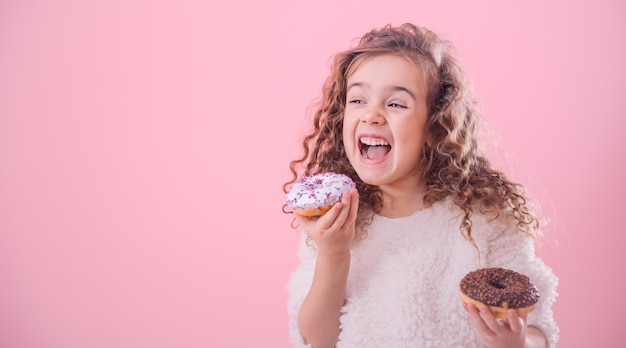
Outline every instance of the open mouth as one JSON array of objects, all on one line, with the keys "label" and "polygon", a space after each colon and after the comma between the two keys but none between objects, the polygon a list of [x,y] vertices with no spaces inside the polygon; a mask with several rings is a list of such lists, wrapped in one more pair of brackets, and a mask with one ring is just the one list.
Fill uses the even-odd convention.
[{"label": "open mouth", "polygon": [[359,138],[359,149],[362,157],[367,159],[374,160],[381,159],[387,155],[391,151],[391,146],[388,142],[381,138],[365,137]]}]

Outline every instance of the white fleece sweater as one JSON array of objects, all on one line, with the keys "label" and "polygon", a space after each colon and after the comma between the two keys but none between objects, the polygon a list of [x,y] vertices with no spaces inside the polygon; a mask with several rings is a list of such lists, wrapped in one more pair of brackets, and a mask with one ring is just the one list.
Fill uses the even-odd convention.
[{"label": "white fleece sweater", "polygon": [[[365,239],[353,247],[346,292],[346,303],[342,310],[340,335],[336,348],[405,347],[483,347],[479,336],[472,326],[459,298],[459,281],[469,272],[480,267],[503,267],[528,275],[539,289],[541,296],[537,309],[528,315],[528,325],[538,327],[546,336],[550,347],[554,347],[558,339],[558,329],[553,319],[552,305],[556,297],[557,277],[534,253],[534,240],[516,231],[502,220],[489,222],[477,213],[472,218],[472,234],[480,251],[480,265],[477,250],[459,231],[461,219],[460,210],[447,199],[408,217],[392,219],[376,215]],[[301,263],[292,275],[287,285],[290,334],[294,347],[308,347],[303,341],[298,329],[297,320],[299,309],[310,288],[315,266],[315,247],[306,245],[306,237],[303,233],[299,254]]]}]

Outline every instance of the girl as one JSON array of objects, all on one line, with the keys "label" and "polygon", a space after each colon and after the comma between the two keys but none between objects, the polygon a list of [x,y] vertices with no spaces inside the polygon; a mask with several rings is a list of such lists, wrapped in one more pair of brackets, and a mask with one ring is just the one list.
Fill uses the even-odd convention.
[{"label": "girl", "polygon": [[[537,233],[538,221],[521,186],[510,181],[477,152],[476,128],[479,112],[449,44],[427,29],[405,24],[399,27],[387,26],[367,33],[356,47],[336,55],[330,76],[323,87],[323,97],[314,115],[313,131],[303,140],[303,157],[290,163],[294,179],[285,185],[285,190],[299,176],[331,171],[349,174],[358,188],[344,194],[341,202],[317,219],[293,216],[304,232],[299,254],[301,263],[292,275],[287,286],[292,343],[299,347],[554,347],[559,336],[551,308],[555,299],[557,279],[551,270],[534,254],[533,243]],[[505,267],[528,275],[542,294],[537,309],[525,317],[518,316],[514,310],[508,310],[508,321],[497,320],[486,306],[463,305],[459,297],[459,283],[465,274],[480,267]]]}]

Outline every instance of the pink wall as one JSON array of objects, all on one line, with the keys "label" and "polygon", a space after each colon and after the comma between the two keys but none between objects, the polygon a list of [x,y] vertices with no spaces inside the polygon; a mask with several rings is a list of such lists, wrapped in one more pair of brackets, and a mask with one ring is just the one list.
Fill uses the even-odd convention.
[{"label": "pink wall", "polygon": [[284,285],[296,262],[297,233],[289,228],[290,219],[281,213],[283,183],[289,178],[288,163],[296,154],[309,103],[318,96],[330,56],[372,27],[409,21],[429,27],[454,41],[489,121],[498,134],[514,178],[527,182],[554,222],[539,252],[560,277],[560,296],[555,308],[562,335],[561,347],[616,347],[624,304],[620,299],[626,287],[614,265],[624,265],[624,120],[626,65],[626,7],[619,1],[525,1],[513,6],[494,0],[471,6],[465,1],[313,1],[309,4],[276,0],[212,5],[213,1],[25,1],[0,1],[0,347],[288,347]]}]

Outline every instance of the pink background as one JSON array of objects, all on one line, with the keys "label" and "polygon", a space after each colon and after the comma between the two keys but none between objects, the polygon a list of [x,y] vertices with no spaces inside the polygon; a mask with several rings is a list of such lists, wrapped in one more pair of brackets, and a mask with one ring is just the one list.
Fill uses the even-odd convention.
[{"label": "pink background", "polygon": [[298,153],[309,104],[318,97],[331,55],[374,26],[409,21],[429,27],[456,43],[459,58],[474,82],[476,93],[505,154],[496,161],[515,179],[527,183],[553,223],[538,251],[560,278],[560,295],[554,309],[562,333],[561,347],[616,347],[623,321],[625,284],[624,184],[626,45],[626,8],[621,1],[528,1],[506,6],[502,1],[369,1],[225,1],[222,5],[209,1],[0,1],[0,347],[288,347],[284,285],[295,266],[298,233],[290,228],[290,218],[281,213],[283,184],[289,177],[288,164]]}]

